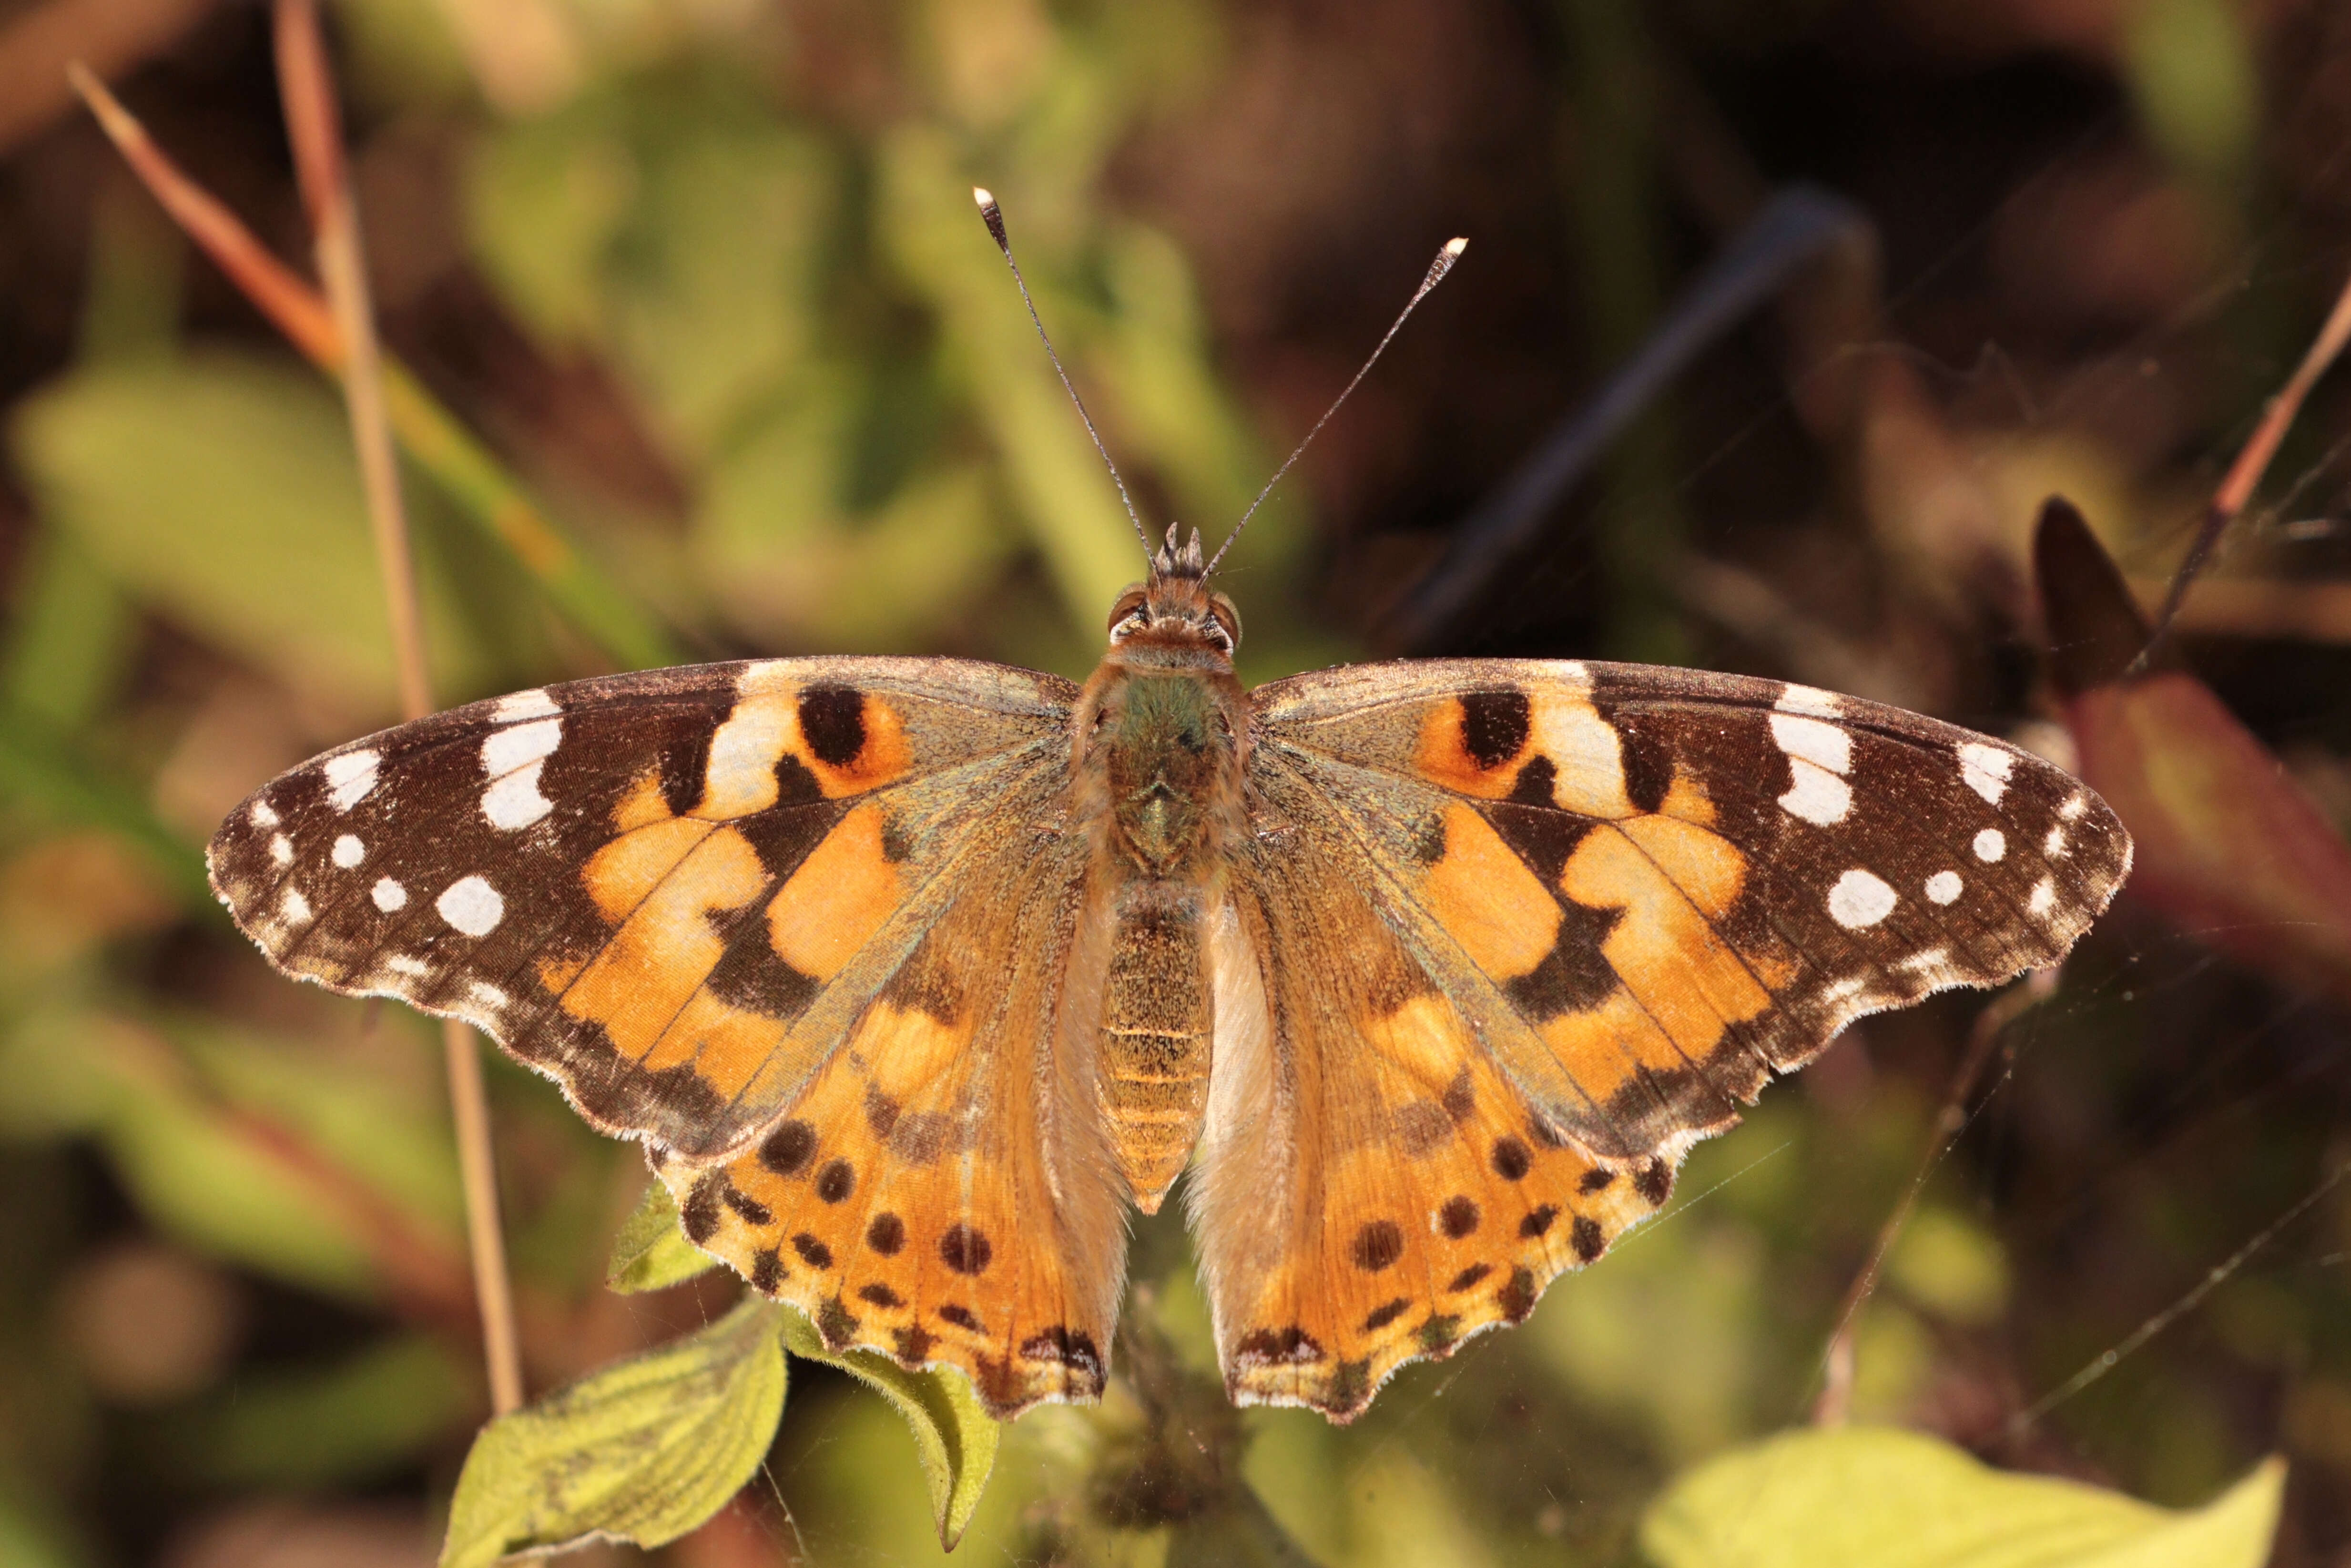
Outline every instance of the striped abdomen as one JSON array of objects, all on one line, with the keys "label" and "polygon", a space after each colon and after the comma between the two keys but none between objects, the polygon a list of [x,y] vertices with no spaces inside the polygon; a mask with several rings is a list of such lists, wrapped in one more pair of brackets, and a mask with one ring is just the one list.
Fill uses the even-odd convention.
[{"label": "striped abdomen", "polygon": [[1155,1212],[1201,1134],[1209,1082],[1211,1011],[1202,949],[1202,915],[1197,889],[1154,881],[1137,881],[1119,892],[1102,1025],[1099,1090],[1117,1159],[1134,1199],[1145,1212]]}]

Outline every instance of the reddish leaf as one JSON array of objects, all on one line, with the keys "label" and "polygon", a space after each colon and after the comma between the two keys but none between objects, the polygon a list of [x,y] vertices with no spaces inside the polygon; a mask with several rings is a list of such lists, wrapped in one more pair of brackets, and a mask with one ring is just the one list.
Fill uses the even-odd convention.
[{"label": "reddish leaf", "polygon": [[2202,940],[2277,979],[2351,1000],[2351,848],[2282,764],[2200,681],[2175,669],[2124,679],[2121,672],[2147,629],[2120,575],[2071,505],[2054,499],[2043,509],[2034,549],[2057,676],[2079,755],[2079,772],[2113,807],[2137,841],[2133,894]]}]

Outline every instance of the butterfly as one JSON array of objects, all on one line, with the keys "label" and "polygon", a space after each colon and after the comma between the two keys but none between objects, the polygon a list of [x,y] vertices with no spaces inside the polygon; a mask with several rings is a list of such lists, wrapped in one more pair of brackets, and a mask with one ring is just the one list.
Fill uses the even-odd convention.
[{"label": "butterfly", "polygon": [[2132,843],[2107,805],[2064,771],[2001,742],[1901,710],[1777,681],[1627,664],[1478,659],[1345,665],[1243,690],[1231,665],[1240,621],[1174,528],[1109,614],[1109,649],[1089,682],[959,659],[789,658],[663,670],[555,685],[458,708],[341,747],[269,782],[228,818],[208,850],[213,884],[244,929],[289,975],[466,1019],[555,1082],[595,1127],[642,1141],[692,1240],[811,1319],[828,1343],[963,1371],[995,1415],[1101,1395],[1123,1289],[1128,1207],[1156,1212],[1180,1175],[1229,1394],[1353,1418],[1396,1368],[1529,1314],[1552,1278],[1593,1260],[1667,1200],[1682,1155],[1860,1015],[2056,962],[2127,875]]}]

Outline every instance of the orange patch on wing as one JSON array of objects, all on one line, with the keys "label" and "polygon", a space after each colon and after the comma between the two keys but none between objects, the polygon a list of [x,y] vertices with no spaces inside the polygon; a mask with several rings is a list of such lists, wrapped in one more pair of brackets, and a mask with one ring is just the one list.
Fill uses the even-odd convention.
[{"label": "orange patch on wing", "polygon": [[1660,1071],[1687,1067],[1683,1051],[1639,1000],[1621,984],[1594,1008],[1552,1018],[1539,1030],[1563,1069],[1595,1103],[1604,1105],[1634,1078],[1638,1068]]},{"label": "orange patch on wing", "polygon": [[[708,913],[740,908],[755,900],[767,883],[757,854],[738,832],[699,823],[681,823],[705,836],[642,900],[561,997],[566,1012],[601,1024],[616,1051],[633,1060],[651,1053],[719,961],[724,949]],[[658,827],[632,837],[661,833]]]},{"label": "orange patch on wing", "polygon": [[688,819],[665,819],[617,838],[597,851],[581,872],[582,883],[606,921],[617,925],[626,920],[714,830],[711,824]]},{"label": "orange patch on wing", "polygon": [[1398,1009],[1383,1017],[1357,1019],[1366,1043],[1379,1057],[1398,1064],[1424,1084],[1444,1085],[1460,1066],[1466,1029],[1456,1008],[1438,992],[1407,998]]},{"label": "orange patch on wing", "polygon": [[725,1099],[732,1100],[754,1079],[789,1036],[785,1021],[761,1013],[736,1008],[704,989],[693,994],[641,1063],[648,1071],[688,1064]]},{"label": "orange patch on wing", "polygon": [[1444,853],[1426,873],[1419,894],[1426,908],[1478,967],[1499,978],[1531,972],[1552,948],[1560,923],[1560,907],[1541,882],[1473,808],[1457,803],[1447,808]]},{"label": "orange patch on wing", "polygon": [[952,1024],[943,1023],[921,1009],[902,1009],[879,1002],[870,1009],[852,1039],[852,1050],[872,1065],[872,1080],[878,1091],[898,1102],[911,1101],[950,1075],[960,1055],[970,1046],[973,1030],[969,1019]]},{"label": "orange patch on wing", "polygon": [[884,815],[879,807],[868,805],[851,810],[807,857],[768,905],[771,946],[791,967],[820,980],[831,978],[880,927],[904,896],[904,880],[883,849]]},{"label": "orange patch on wing", "polygon": [[1660,805],[1661,815],[1704,828],[1712,828],[1718,821],[1717,810],[1702,783],[1692,774],[1677,767],[1669,788]]},{"label": "orange patch on wing", "polygon": [[1735,897],[1745,863],[1728,844],[1719,851],[1704,849],[1705,831],[1651,818],[1638,843],[1625,826],[1589,833],[1562,872],[1562,885],[1568,895],[1594,907],[1619,907],[1625,914],[1603,946],[1603,954],[1649,1017],[1693,1060],[1702,1059],[1720,1039],[1728,1023],[1752,1018],[1771,1007],[1771,996],[1714,928],[1698,904],[1665,868],[1677,865],[1693,879],[1698,899],[1719,899],[1724,908]]},{"label": "orange patch on wing", "polygon": [[1627,820],[1617,828],[1709,920],[1720,920],[1735,903],[1745,884],[1748,859],[1735,845],[1702,826],[1662,813]]},{"label": "orange patch on wing", "polygon": [[650,769],[636,779],[614,809],[612,821],[618,833],[626,834],[670,819],[673,815],[663,789],[658,769]]}]

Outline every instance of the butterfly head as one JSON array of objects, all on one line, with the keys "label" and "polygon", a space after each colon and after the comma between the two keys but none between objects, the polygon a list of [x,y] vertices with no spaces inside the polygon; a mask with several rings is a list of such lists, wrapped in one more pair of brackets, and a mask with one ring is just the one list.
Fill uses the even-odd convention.
[{"label": "butterfly head", "polygon": [[1165,545],[1150,558],[1147,580],[1121,592],[1109,617],[1109,638],[1112,649],[1172,662],[1204,653],[1228,663],[1240,640],[1240,619],[1229,598],[1207,587],[1207,567],[1198,532],[1181,539],[1177,527],[1171,524]]}]

